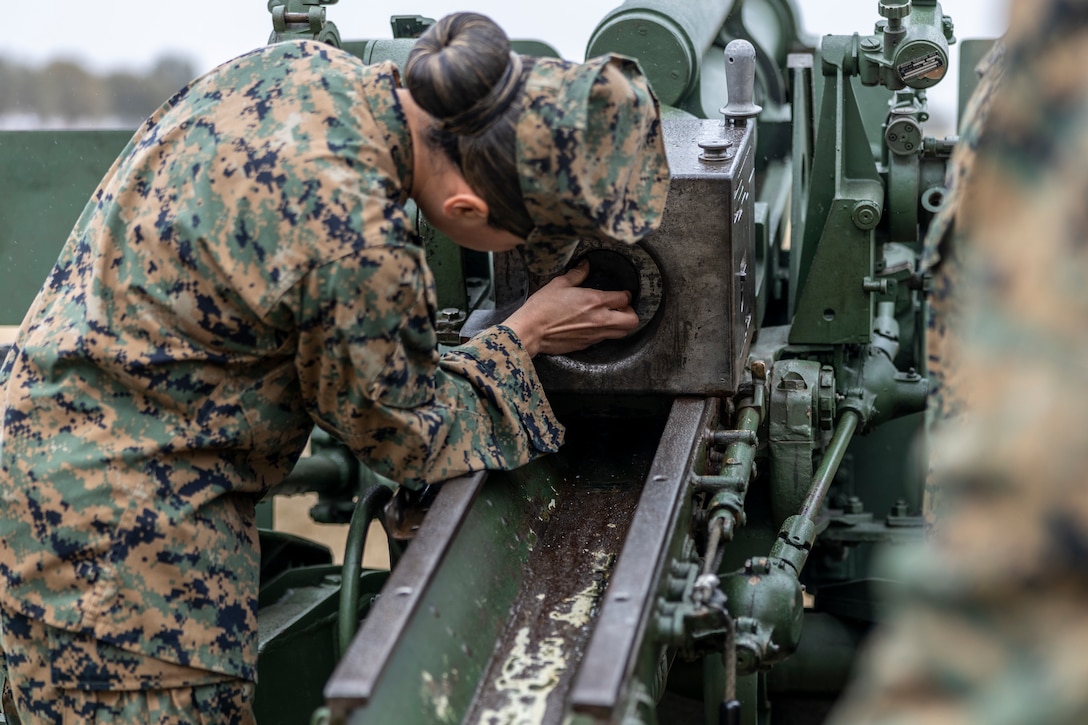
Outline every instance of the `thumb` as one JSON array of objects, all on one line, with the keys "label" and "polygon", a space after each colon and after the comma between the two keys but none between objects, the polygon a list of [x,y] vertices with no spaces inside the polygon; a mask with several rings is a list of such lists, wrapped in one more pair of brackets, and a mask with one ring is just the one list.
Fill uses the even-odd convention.
[{"label": "thumb", "polygon": [[587,259],[583,259],[574,267],[565,273],[563,276],[571,286],[580,286],[588,277],[590,270],[590,266]]}]

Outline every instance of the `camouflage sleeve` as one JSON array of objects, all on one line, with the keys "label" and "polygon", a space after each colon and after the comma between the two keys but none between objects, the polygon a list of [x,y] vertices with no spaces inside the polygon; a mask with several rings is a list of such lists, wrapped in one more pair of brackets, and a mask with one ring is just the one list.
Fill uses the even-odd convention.
[{"label": "camouflage sleeve", "polygon": [[314,269],[297,288],[300,337],[296,361],[303,397],[318,424],[337,436],[376,471],[401,484],[414,487],[477,470],[518,468],[540,454],[557,450],[564,433],[546,399],[528,354],[512,331],[505,327],[489,328],[467,344],[439,357],[433,321],[437,306],[432,282],[419,247],[380,245]]}]

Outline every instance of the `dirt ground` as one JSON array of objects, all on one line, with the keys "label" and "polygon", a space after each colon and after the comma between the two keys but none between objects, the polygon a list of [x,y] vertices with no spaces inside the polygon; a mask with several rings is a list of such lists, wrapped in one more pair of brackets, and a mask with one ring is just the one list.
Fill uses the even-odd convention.
[{"label": "dirt ground", "polygon": [[[288,497],[277,497],[274,502],[274,524],[276,529],[312,540],[329,547],[336,563],[342,563],[348,525],[332,525],[315,523],[309,516],[309,510],[317,501],[317,494],[310,494]],[[375,520],[368,531],[366,549],[364,553],[363,566],[367,568],[389,569],[389,560],[385,534],[379,523]]]}]

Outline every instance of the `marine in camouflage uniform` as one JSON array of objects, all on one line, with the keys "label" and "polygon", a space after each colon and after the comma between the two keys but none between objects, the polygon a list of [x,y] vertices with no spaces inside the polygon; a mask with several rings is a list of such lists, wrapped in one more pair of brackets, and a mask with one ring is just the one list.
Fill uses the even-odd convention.
[{"label": "marine in camouflage uniform", "polygon": [[898,572],[909,584],[908,593],[857,666],[858,677],[833,723],[983,723],[1088,723],[1088,487],[1088,408],[1082,401],[1088,385],[1088,163],[1088,2],[1080,1],[1021,2],[1015,3],[1005,44],[1004,73],[973,141],[974,161],[958,198],[952,240],[957,260],[957,276],[947,278],[943,293],[955,301],[945,338],[956,341],[953,394],[966,414],[932,441],[935,479],[941,491],[937,530],[925,548],[898,556]]},{"label": "marine in camouflage uniform", "polygon": [[[229,62],[177,93],[142,126],[95,191],[32,308],[0,373],[3,419],[0,443],[0,609],[4,618],[3,644],[22,715],[59,723],[61,714],[86,722],[94,712],[140,721],[117,692],[195,687],[175,712],[204,703],[214,722],[246,722],[256,667],[258,548],[254,503],[290,471],[315,422],[338,437],[375,471],[410,488],[481,469],[510,469],[558,448],[564,436],[515,331],[499,325],[440,356],[436,345],[434,283],[404,205],[411,182],[414,151],[393,65],[365,66],[347,53],[311,41],[265,47]],[[571,251],[571,234],[589,229],[630,243],[656,228],[669,184],[656,102],[633,62],[605,58],[583,66],[550,60],[535,65],[517,153],[525,173],[555,176],[546,184],[523,179],[527,206],[539,227],[528,251],[537,270],[556,266]],[[236,719],[222,712],[223,683],[234,688]]]}]

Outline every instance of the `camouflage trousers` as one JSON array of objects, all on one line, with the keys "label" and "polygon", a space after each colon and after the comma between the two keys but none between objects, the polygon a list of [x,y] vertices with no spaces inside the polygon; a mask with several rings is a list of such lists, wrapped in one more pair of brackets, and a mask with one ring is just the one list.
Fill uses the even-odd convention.
[{"label": "camouflage trousers", "polygon": [[83,635],[56,629],[21,615],[0,611],[0,636],[6,680],[3,697],[3,711],[8,723],[27,725],[66,725],[70,723],[136,723],[152,725],[256,725],[252,707],[255,684],[216,673],[193,669],[127,651]]}]

